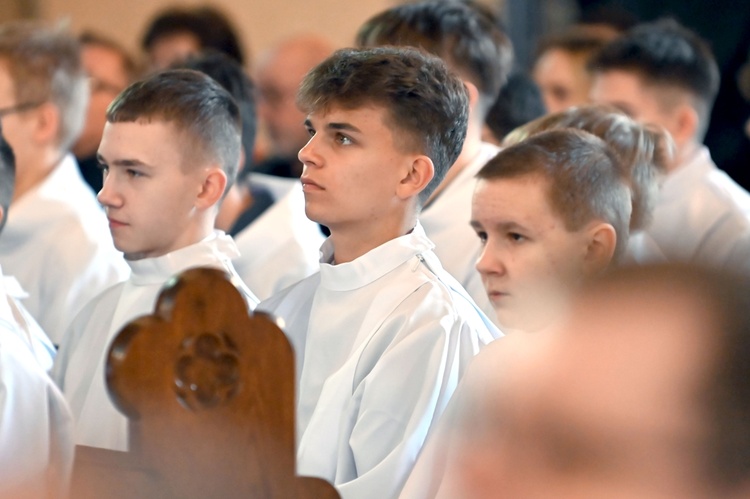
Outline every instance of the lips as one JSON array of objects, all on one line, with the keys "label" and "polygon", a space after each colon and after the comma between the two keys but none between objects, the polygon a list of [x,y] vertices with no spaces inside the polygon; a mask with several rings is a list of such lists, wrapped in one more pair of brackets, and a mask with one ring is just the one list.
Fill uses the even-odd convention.
[{"label": "lips", "polygon": [[314,181],[308,177],[302,176],[300,179],[303,186],[303,190],[306,192],[313,190],[324,190],[324,188]]},{"label": "lips", "polygon": [[127,224],[118,220],[116,220],[112,218],[108,218],[109,225],[110,229],[113,229],[121,227],[128,225]]},{"label": "lips", "polygon": [[487,295],[491,302],[496,303],[503,301],[507,298],[510,294],[506,292],[494,290],[488,290]]}]

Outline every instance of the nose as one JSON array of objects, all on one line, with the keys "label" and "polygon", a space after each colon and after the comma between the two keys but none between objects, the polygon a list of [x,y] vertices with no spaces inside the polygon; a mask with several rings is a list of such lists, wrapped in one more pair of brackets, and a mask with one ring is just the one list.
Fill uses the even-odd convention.
[{"label": "nose", "polygon": [[298,158],[300,162],[302,162],[305,167],[310,166],[321,166],[321,158],[317,150],[317,146],[316,135],[311,136],[306,145],[301,148],[298,154]]},{"label": "nose", "polygon": [[505,274],[506,270],[501,252],[493,243],[489,238],[482,248],[482,250],[474,266],[481,275],[500,275]]},{"label": "nose", "polygon": [[103,174],[103,184],[101,189],[97,195],[97,198],[101,205],[107,208],[116,208],[122,205],[122,199],[118,192],[116,185],[116,180],[113,175],[105,172]]}]

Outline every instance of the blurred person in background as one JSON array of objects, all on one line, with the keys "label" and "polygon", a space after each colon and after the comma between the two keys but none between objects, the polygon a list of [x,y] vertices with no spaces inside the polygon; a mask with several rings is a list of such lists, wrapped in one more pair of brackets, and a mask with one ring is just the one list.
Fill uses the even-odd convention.
[{"label": "blurred person in background", "polygon": [[151,20],[144,33],[141,45],[147,56],[149,70],[154,71],[165,69],[175,63],[204,50],[211,49],[223,52],[243,66],[247,62],[238,33],[225,14],[213,7],[205,5],[190,7],[170,7],[160,12]]},{"label": "blurred person in background", "polygon": [[599,26],[575,25],[561,33],[547,37],[540,42],[532,68],[532,77],[541,90],[546,110],[551,113],[562,111],[570,107],[583,105],[591,101],[589,97],[592,77],[586,65],[592,56],[608,42],[617,36],[615,29],[606,29]]},{"label": "blurred person in background", "polygon": [[98,165],[96,154],[106,120],[106,110],[112,100],[136,78],[137,70],[134,60],[124,48],[112,39],[96,33],[87,31],[78,37],[81,47],[81,60],[85,71],[89,78],[89,103],[84,127],[72,150],[77,160],[83,177],[96,193],[102,189],[102,173]]},{"label": "blurred person in background", "polygon": [[258,111],[260,126],[264,130],[269,149],[267,156],[254,166],[253,170],[260,173],[282,177],[298,178],[302,170],[302,164],[297,157],[298,152],[304,147],[310,137],[304,125],[306,115],[298,109],[295,99],[299,85],[308,71],[332,54],[335,48],[334,44],[323,36],[312,33],[305,33],[285,39],[265,53],[260,59],[255,73],[258,86]]}]

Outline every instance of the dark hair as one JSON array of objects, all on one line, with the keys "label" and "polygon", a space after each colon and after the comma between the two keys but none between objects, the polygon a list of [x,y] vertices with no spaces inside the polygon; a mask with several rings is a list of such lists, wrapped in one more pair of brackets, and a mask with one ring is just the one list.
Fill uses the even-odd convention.
[{"label": "dark hair", "polygon": [[586,61],[593,56],[617,36],[615,31],[610,32],[584,25],[578,25],[572,26],[560,33],[553,34],[541,39],[536,48],[534,60],[537,61],[542,55],[551,50],[558,49],[568,53],[582,56]]},{"label": "dark hair", "polygon": [[719,88],[720,77],[717,63],[707,43],[696,34],[671,19],[663,19],[658,21],[639,25],[613,41],[600,51],[590,62],[589,67],[596,72],[605,72],[615,70],[621,70],[635,73],[647,84],[681,89],[688,92],[695,99],[694,106],[700,117],[704,128],[707,124],[712,106]]},{"label": "dark hair", "polygon": [[234,28],[228,19],[221,11],[209,6],[186,8],[173,7],[163,11],[154,18],[147,28],[142,41],[142,46],[147,52],[157,40],[164,37],[186,32],[192,34],[198,39],[201,49],[213,49],[226,54],[242,65],[245,61],[239,38]]},{"label": "dark hair", "polygon": [[502,140],[504,136],[516,128],[544,115],[546,110],[540,89],[532,79],[522,73],[518,72],[510,75],[507,82],[502,88],[495,103],[490,108],[485,121],[490,130],[497,140]]},{"label": "dark hair", "polygon": [[367,47],[382,45],[411,46],[420,48],[443,59],[449,67],[476,86],[480,94],[479,117],[482,121],[506,80],[512,66],[513,52],[511,42],[487,9],[478,9],[459,1],[451,0],[430,0],[417,3],[396,6],[368,20],[360,29],[356,38],[357,45]]},{"label": "dark hair", "polygon": [[420,194],[422,204],[441,182],[449,168],[460,154],[466,134],[468,119],[468,97],[466,89],[461,80],[449,71],[441,60],[424,52],[408,48],[379,47],[370,49],[340,49],[308,73],[300,86],[297,101],[302,110],[309,112],[337,107],[354,109],[368,105],[380,106],[386,110],[389,118],[387,124],[405,135],[396,142],[405,148],[422,152],[432,159],[435,173],[433,179]]},{"label": "dark hair", "polygon": [[89,45],[97,46],[105,48],[117,53],[120,57],[124,71],[129,82],[132,82],[138,74],[138,67],[133,58],[124,47],[113,39],[99,33],[87,30],[77,37],[82,47]]},{"label": "dark hair", "polygon": [[8,211],[13,194],[15,183],[15,156],[10,146],[2,133],[0,124],[0,206],[3,210],[2,218],[0,216],[0,232],[4,226],[8,215]]},{"label": "dark hair", "polygon": [[58,134],[58,147],[62,150],[68,150],[78,137],[84,125],[89,92],[88,81],[81,63],[79,42],[61,25],[51,26],[35,22],[21,21],[5,23],[0,27],[0,59],[6,60],[14,85],[14,91],[17,104],[41,104],[50,100],[60,111],[60,128]]},{"label": "dark hair", "polygon": [[253,154],[257,130],[256,102],[255,97],[255,86],[245,71],[237,62],[226,55],[216,51],[210,50],[192,57],[187,60],[174,66],[199,71],[208,75],[220,84],[232,97],[238,105],[242,122],[242,144],[245,154],[245,163],[240,168],[240,172],[248,173],[252,164]]},{"label": "dark hair", "polygon": [[515,130],[507,136],[504,145],[510,145],[521,141],[530,136],[552,129],[572,128],[584,130],[603,139],[619,158],[620,173],[631,189],[632,205],[630,224],[630,231],[646,229],[651,220],[658,192],[659,178],[667,173],[667,166],[672,156],[672,140],[667,132],[655,126],[640,124],[615,107],[603,105],[591,105],[566,110],[539,118]]},{"label": "dark hair", "polygon": [[181,69],[160,72],[131,85],[115,98],[107,110],[107,121],[111,123],[159,120],[173,124],[179,132],[187,135],[184,144],[186,162],[219,162],[228,177],[226,192],[235,180],[240,153],[241,122],[239,109],[231,95],[209,76],[193,70]]},{"label": "dark hair", "polygon": [[539,133],[501,151],[479,171],[476,178],[488,180],[515,178],[530,175],[537,175],[547,180],[548,188],[548,199],[553,210],[560,216],[568,230],[575,231],[592,221],[599,219],[614,226],[617,237],[614,260],[618,260],[626,250],[631,209],[631,201],[628,186],[620,174],[619,160],[602,139],[582,130],[563,129]]}]

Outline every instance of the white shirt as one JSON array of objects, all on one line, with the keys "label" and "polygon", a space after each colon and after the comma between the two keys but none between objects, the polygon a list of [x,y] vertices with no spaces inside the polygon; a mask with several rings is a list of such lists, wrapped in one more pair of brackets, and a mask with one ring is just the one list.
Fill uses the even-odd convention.
[{"label": "white shirt", "polygon": [[301,184],[297,179],[287,193],[270,207],[256,220],[234,237],[241,255],[233,262],[238,274],[260,299],[265,299],[285,288],[316,272],[319,268],[319,249],[325,238],[318,224],[309,220],[305,214],[305,199]]},{"label": "white shirt", "polygon": [[7,272],[17,278],[29,295],[24,304],[55,344],[60,344],[65,330],[77,312],[90,300],[111,285],[127,278],[128,270],[120,253],[115,250],[104,213],[91,190],[82,178],[72,155],[68,155],[41,183],[10,205],[7,223],[0,238],[0,263]]},{"label": "white shirt", "polygon": [[72,467],[74,446],[72,435],[72,420],[63,396],[38,362],[18,329],[13,313],[6,300],[0,300],[0,497],[61,497],[66,489]]},{"label": "white shirt", "polygon": [[0,317],[9,318],[11,330],[25,343],[36,360],[45,372],[51,371],[56,351],[54,346],[36,321],[22,305],[21,300],[28,296],[15,278],[3,275],[2,267],[0,267]]},{"label": "white shirt", "polygon": [[[352,262],[336,265],[321,263],[321,271],[260,304],[259,308],[281,318],[296,354],[298,383],[297,430],[298,439],[297,474],[322,477],[335,485],[343,498],[389,498],[398,494],[435,419],[440,415],[471,358],[486,344],[501,334],[481,312],[456,281],[443,270],[421,226],[417,225],[411,233],[385,243]],[[323,263],[332,261],[332,248],[328,239],[323,248]]]},{"label": "white shirt", "polygon": [[643,233],[643,241],[636,240],[638,246],[631,244],[629,248],[631,258],[638,262],[651,262],[664,260],[699,263],[729,270],[750,272],[750,194],[737,184],[724,172],[718,169],[712,161],[708,149],[700,145],[685,163],[667,176],[661,189],[654,212],[653,221]]},{"label": "white shirt", "polygon": [[436,244],[434,251],[444,267],[464,288],[485,313],[489,317],[497,324],[494,309],[487,295],[475,265],[482,249],[480,241],[474,230],[470,225],[473,193],[476,185],[476,175],[482,167],[501,150],[493,144],[483,142],[477,155],[430,204],[426,206],[420,215],[420,220],[428,237]]},{"label": "white shirt", "polygon": [[128,450],[127,419],[115,407],[110,400],[106,389],[104,370],[109,346],[112,340],[126,323],[138,316],[153,313],[156,300],[164,284],[174,275],[189,268],[205,266],[219,268],[234,276],[251,309],[257,304],[257,298],[245,288],[233,268],[231,261],[238,253],[232,238],[217,230],[210,237],[198,243],[175,251],[160,257],[128,261],[132,271],[129,279],[110,288],[90,302],[75,319],[60,350],[54,366],[53,375],[69,403],[75,422],[75,438],[76,444],[119,450]]}]

